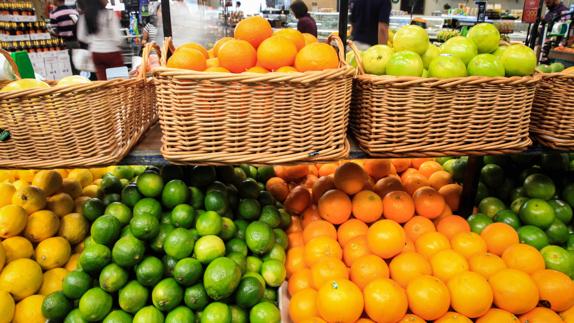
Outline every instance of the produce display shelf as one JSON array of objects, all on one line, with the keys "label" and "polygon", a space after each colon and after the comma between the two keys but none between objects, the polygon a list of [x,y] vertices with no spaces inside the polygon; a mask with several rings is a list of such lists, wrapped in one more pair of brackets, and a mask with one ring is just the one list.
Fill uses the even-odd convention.
[{"label": "produce display shelf", "polygon": [[555,50],[551,50],[548,57],[554,59],[558,59],[574,63],[574,53],[570,52],[560,51]]}]

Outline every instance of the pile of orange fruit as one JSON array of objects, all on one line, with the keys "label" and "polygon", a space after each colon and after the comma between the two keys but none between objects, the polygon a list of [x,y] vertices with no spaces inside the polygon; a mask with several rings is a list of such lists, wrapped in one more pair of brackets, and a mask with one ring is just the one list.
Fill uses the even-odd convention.
[{"label": "pile of orange fruit", "polygon": [[574,282],[562,272],[546,269],[543,257],[535,248],[519,242],[516,232],[505,223],[493,223],[486,227],[480,235],[471,231],[465,219],[453,214],[458,208],[461,186],[452,182],[452,177],[436,161],[429,159],[393,159],[382,160],[349,161],[338,164],[280,166],[275,168],[277,177],[268,180],[266,187],[292,214],[292,224],[288,231],[289,245],[286,264],[290,299],[288,310],[292,322],[477,322],[482,323],[527,322],[531,323],[574,322]]},{"label": "pile of orange fruit", "polygon": [[282,29],[274,33],[270,24],[267,20],[259,16],[253,16],[240,21],[235,28],[234,37],[226,37],[219,39],[211,49],[206,49],[202,45],[192,42],[184,44],[177,48],[167,62],[168,67],[208,72],[241,73],[245,72],[258,73],[281,72],[281,73],[317,71],[339,67],[339,59],[334,48],[325,43],[320,43],[313,35],[300,32],[294,29]]}]

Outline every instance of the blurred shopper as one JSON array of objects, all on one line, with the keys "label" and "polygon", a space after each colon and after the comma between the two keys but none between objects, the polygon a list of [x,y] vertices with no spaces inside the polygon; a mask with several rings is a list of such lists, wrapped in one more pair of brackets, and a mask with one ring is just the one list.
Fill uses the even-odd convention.
[{"label": "blurred shopper", "polygon": [[[50,23],[53,28],[53,32],[55,36],[59,37],[64,41],[65,45],[69,52],[69,56],[71,57],[71,50],[79,48],[79,44],[76,35],[76,24],[79,18],[79,14],[75,7],[65,5],[65,0],[53,0],[52,3],[55,8],[49,13]],[[73,63],[71,65],[73,74],[79,74]]]},{"label": "blurred shopper", "polygon": [[297,30],[303,33],[307,33],[311,34],[317,38],[317,26],[315,20],[310,16],[308,12],[308,8],[305,3],[301,0],[297,0],[291,4],[290,7],[291,10],[298,21],[297,26]]},{"label": "blurred shopper", "polygon": [[544,22],[549,23],[554,22],[554,19],[560,17],[563,12],[568,12],[568,7],[566,7],[562,1],[558,0],[545,0],[545,4],[548,10],[544,17]]},{"label": "blurred shopper", "polygon": [[351,6],[351,15],[350,20],[352,27],[352,38],[359,49],[363,50],[373,45],[380,44],[387,44],[390,16],[392,5],[390,0],[352,0],[350,4]]},{"label": "blurred shopper", "polygon": [[160,46],[163,44],[163,40],[164,36],[163,31],[163,25],[161,9],[161,2],[151,2],[150,5],[150,21],[144,26],[142,40],[142,46],[149,42],[154,42]]}]

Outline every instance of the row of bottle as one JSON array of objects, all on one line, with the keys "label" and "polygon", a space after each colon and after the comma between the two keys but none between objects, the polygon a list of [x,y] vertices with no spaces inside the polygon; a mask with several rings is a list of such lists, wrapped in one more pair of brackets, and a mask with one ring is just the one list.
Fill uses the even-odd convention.
[{"label": "row of bottle", "polygon": [[51,38],[53,39],[41,40],[15,41],[10,41],[0,42],[0,48],[1,48],[9,52],[26,51],[30,53],[43,52],[56,51],[61,50],[65,50],[66,46],[61,38]]},{"label": "row of bottle", "polygon": [[35,11],[34,7],[31,2],[8,2],[2,1],[4,2],[0,2],[0,15],[12,15],[27,16],[31,16],[35,15]]},{"label": "row of bottle", "polygon": [[47,33],[47,27],[45,21],[37,21],[35,22],[0,22],[0,34],[7,35],[21,35],[32,34]]}]

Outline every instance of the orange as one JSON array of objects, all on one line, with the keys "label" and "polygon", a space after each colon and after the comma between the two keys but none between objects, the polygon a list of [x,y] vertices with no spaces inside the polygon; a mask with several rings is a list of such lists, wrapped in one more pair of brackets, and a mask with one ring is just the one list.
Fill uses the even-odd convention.
[{"label": "orange", "polygon": [[234,33],[235,38],[249,42],[255,49],[266,39],[272,36],[273,32],[272,28],[270,24],[267,20],[260,16],[254,16],[243,19],[237,24]]},{"label": "orange", "polygon": [[308,165],[295,165],[291,166],[275,166],[284,169],[280,172],[282,173],[280,177],[281,177],[287,181],[296,181],[302,179],[308,175],[309,173],[309,169]]},{"label": "orange", "polygon": [[450,249],[446,249],[438,252],[432,256],[430,260],[431,266],[433,270],[433,276],[437,277],[446,283],[451,278],[459,273],[467,271],[469,267],[467,260],[461,255],[454,251]]},{"label": "orange", "polygon": [[259,65],[269,70],[275,70],[283,66],[289,66],[293,64],[297,53],[297,49],[293,42],[283,37],[277,36],[273,36],[266,39],[261,43],[257,49],[257,60]]},{"label": "orange", "polygon": [[374,321],[366,318],[361,318],[354,323],[375,323]]},{"label": "orange", "polygon": [[447,312],[447,313],[437,320],[433,321],[436,323],[472,323],[472,320],[471,320],[465,316],[459,313],[453,312]]},{"label": "orange", "polygon": [[425,187],[430,185],[428,179],[418,172],[407,175],[402,181],[402,184],[407,192],[412,195],[421,187]]},{"label": "orange", "polygon": [[316,305],[317,291],[311,288],[307,288],[299,291],[292,296],[290,300],[288,310],[289,316],[293,322],[298,322],[303,320],[312,318],[318,315],[317,307]]},{"label": "orange", "polygon": [[218,58],[214,57],[215,58],[210,58],[206,60],[206,65],[208,68],[215,67],[219,67],[219,62]]},{"label": "orange", "polygon": [[408,307],[408,302],[405,290],[393,280],[386,278],[380,278],[369,283],[363,290],[364,302],[365,311],[370,318],[378,323],[393,323],[401,319],[406,314]]},{"label": "orange", "polygon": [[431,275],[432,271],[432,267],[425,257],[415,252],[407,252],[397,256],[391,260],[389,267],[391,278],[397,282],[400,286],[406,287],[410,281],[417,277],[424,275]]},{"label": "orange", "polygon": [[447,283],[451,298],[451,305],[454,310],[470,318],[477,318],[486,314],[491,307],[493,300],[493,292],[487,280],[482,276],[473,272],[466,271],[457,274],[450,279]]},{"label": "orange", "polygon": [[443,171],[442,165],[437,162],[433,160],[427,160],[429,161],[425,161],[418,167],[418,171],[424,176],[430,179],[431,175],[438,171]]},{"label": "orange", "polygon": [[319,175],[320,177],[327,176],[334,174],[338,166],[338,164],[336,163],[325,163],[327,164],[322,164],[319,169]]},{"label": "orange", "polygon": [[271,72],[265,68],[261,66],[255,66],[246,70],[245,72],[254,73],[256,73],[263,74]]},{"label": "orange", "polygon": [[407,169],[400,175],[400,178],[403,183],[410,175],[416,174],[420,175],[420,174],[417,169],[411,167]]},{"label": "orange", "polygon": [[224,37],[220,39],[215,43],[215,44],[213,48],[213,53],[215,57],[217,57],[219,52],[219,50],[224,43],[235,38],[230,37]]},{"label": "orange", "polygon": [[234,39],[235,40],[230,40],[224,43],[219,50],[218,57],[220,66],[225,68],[234,73],[241,73],[256,65],[257,56],[255,48],[247,41]]},{"label": "orange", "polygon": [[287,252],[286,261],[286,265],[287,276],[289,277],[296,272],[305,269],[306,267],[304,260],[304,247],[296,247],[292,248],[289,248]]},{"label": "orange", "polygon": [[407,237],[404,248],[401,251],[401,253],[410,252],[416,252],[416,249],[413,241]]},{"label": "orange", "polygon": [[452,249],[459,253],[468,259],[472,256],[476,254],[482,254],[487,252],[487,248],[486,243],[477,233],[471,232],[459,232],[452,237],[450,241]]},{"label": "orange", "polygon": [[327,69],[333,69],[339,67],[339,59],[334,48],[327,44],[323,43],[311,43],[300,50],[297,55],[295,61],[295,67],[299,72],[314,71],[319,71]]},{"label": "orange", "polygon": [[499,308],[506,310],[515,314],[523,314],[533,309],[537,306],[539,299],[539,294],[537,286],[533,279],[527,274],[519,270],[506,268],[501,270],[494,274],[489,278],[489,282],[492,288],[494,297],[494,304]]},{"label": "orange", "polygon": [[551,310],[547,308],[542,307],[538,307],[519,317],[521,323],[562,323],[564,322],[558,314]]},{"label": "orange", "polygon": [[565,274],[556,270],[544,269],[531,274],[538,288],[541,302],[548,302],[551,309],[557,312],[565,311],[574,306],[574,282]]},{"label": "orange", "polygon": [[209,54],[207,50],[201,45],[197,43],[193,42],[189,42],[183,44],[176,49],[176,52],[181,49],[184,48],[195,49],[199,51],[203,54],[206,59],[209,59]]},{"label": "orange", "polygon": [[362,313],[364,305],[363,296],[360,289],[355,284],[348,280],[344,279],[335,279],[325,284],[319,289],[317,299],[317,308],[319,313],[322,318],[329,322],[353,323],[358,320]]},{"label": "orange", "polygon": [[454,183],[453,184],[449,184],[442,186],[439,190],[439,194],[441,194],[444,198],[448,206],[453,210],[458,210],[460,202],[460,196],[462,192],[462,186],[458,184]]},{"label": "orange", "polygon": [[368,176],[362,168],[358,164],[351,162],[347,162],[338,167],[334,175],[334,183],[336,188],[344,192],[349,195],[353,195],[361,191],[368,179]]},{"label": "orange", "polygon": [[507,224],[501,222],[489,224],[481,233],[481,237],[486,241],[488,252],[501,256],[505,250],[512,245],[519,243],[519,238],[517,233],[512,227]]},{"label": "orange", "polygon": [[560,313],[560,317],[564,320],[565,323],[574,323],[574,306],[573,306],[568,309],[567,310]]},{"label": "orange", "polygon": [[457,234],[461,232],[471,232],[470,227],[466,219],[456,215],[451,215],[445,217],[439,221],[437,227],[437,231],[443,233],[447,238],[451,239]]},{"label": "orange", "polygon": [[452,181],[452,175],[446,171],[442,170],[438,170],[430,175],[429,180],[430,186],[439,191],[440,194],[440,188],[451,183]]},{"label": "orange", "polygon": [[318,207],[319,215],[325,220],[333,224],[341,224],[348,220],[351,215],[352,209],[352,204],[351,200],[348,195],[341,191],[336,189],[331,190],[323,194],[319,200]]},{"label": "orange", "polygon": [[440,216],[445,207],[446,203],[443,196],[439,194],[436,190],[430,187],[426,186],[418,189],[416,191],[413,195],[416,213],[419,215],[432,219],[436,218]]},{"label": "orange", "polygon": [[329,176],[323,176],[318,179],[314,184],[312,188],[312,196],[313,200],[317,205],[319,201],[319,200],[325,192],[330,191],[328,190],[336,189],[334,182],[333,177]]},{"label": "orange", "polygon": [[310,269],[307,268],[294,272],[288,280],[288,291],[291,296],[295,295],[298,291],[303,290],[307,288],[313,288],[312,274]]},{"label": "orange", "polygon": [[342,250],[340,246],[337,241],[325,236],[315,238],[308,242],[305,246],[304,256],[305,264],[310,267],[322,257],[334,257],[338,259],[342,259]]},{"label": "orange", "polygon": [[415,241],[423,234],[429,232],[436,232],[435,226],[432,221],[427,218],[420,216],[413,216],[409,221],[404,224],[404,229],[407,237],[413,241]]},{"label": "orange", "polygon": [[[305,40],[305,36],[300,32],[298,30],[289,28],[284,28],[286,29],[281,29],[276,32],[275,32],[274,36],[281,37],[287,40],[296,46],[296,52],[302,49],[306,44]],[[289,65],[291,64],[286,64]]]},{"label": "orange", "polygon": [[301,223],[304,230],[310,223],[320,220],[322,220],[315,205],[310,205],[301,215]]},{"label": "orange", "polygon": [[311,318],[302,320],[298,323],[327,323],[326,321],[319,317],[313,317]]},{"label": "orange", "polygon": [[372,191],[365,190],[358,193],[353,197],[352,202],[352,212],[354,217],[366,223],[371,223],[379,220],[383,212],[383,202],[379,195]]},{"label": "orange", "polygon": [[415,242],[415,247],[417,252],[429,259],[435,254],[440,251],[450,248],[450,244],[447,238],[442,234],[438,232],[427,232],[420,236]]},{"label": "orange", "polygon": [[309,33],[302,33],[303,36],[305,41],[305,45],[309,45],[307,44],[318,42],[317,38],[313,35]]},{"label": "orange", "polygon": [[344,263],[340,260],[332,257],[323,257],[318,261],[311,267],[311,271],[313,286],[317,290],[322,287],[325,283],[329,282],[335,279],[349,279],[349,273],[347,268]]},{"label": "orange", "polygon": [[303,237],[306,244],[311,240],[317,237],[324,236],[328,237],[335,240],[337,239],[337,232],[334,226],[330,223],[326,221],[322,220],[318,220],[311,222],[306,225],[303,231]]},{"label": "orange", "polygon": [[300,214],[311,205],[311,197],[310,193],[307,188],[301,185],[298,185],[291,190],[287,196],[283,204],[284,204],[285,210],[291,214]]},{"label": "orange", "polygon": [[445,206],[442,212],[438,217],[433,219],[433,224],[434,222],[437,226],[439,222],[446,217],[451,216],[453,215],[452,211],[448,205],[445,205]]},{"label": "orange", "polygon": [[411,196],[407,193],[403,191],[393,191],[386,194],[384,198],[382,203],[383,207],[383,213],[384,217],[388,219],[393,220],[399,223],[404,223],[410,220],[414,216],[415,212],[415,207],[414,202]]},{"label": "orange", "polygon": [[445,284],[439,279],[435,277],[427,275],[422,275],[410,281],[406,288],[407,295],[411,312],[426,320],[435,320],[441,317],[448,311],[450,304],[450,298],[449,291]]},{"label": "orange", "polygon": [[404,246],[406,241],[406,235],[402,227],[397,223],[391,220],[379,220],[371,225],[367,232],[368,246],[371,252],[385,259],[391,258],[400,253]]},{"label": "orange", "polygon": [[343,248],[349,241],[358,236],[366,235],[368,230],[368,226],[363,222],[359,220],[355,219],[350,219],[339,226],[337,232],[338,241]]},{"label": "orange", "polygon": [[477,253],[469,258],[469,262],[470,270],[479,274],[483,276],[488,279],[493,275],[501,270],[506,268],[506,264],[499,256],[489,253]]},{"label": "orange", "polygon": [[374,191],[382,198],[384,199],[385,196],[389,193],[395,191],[404,191],[404,189],[399,178],[395,176],[389,176],[384,178],[383,178],[378,181],[377,182],[374,187]]},{"label": "orange", "polygon": [[355,260],[352,265],[350,271],[350,278],[358,287],[362,289],[369,283],[374,280],[378,278],[389,278],[389,269],[385,261],[379,257],[374,255],[365,255]]},{"label": "orange", "polygon": [[395,168],[398,173],[402,173],[403,172],[411,166],[411,159],[405,158],[401,158],[397,159],[391,159],[391,162]]},{"label": "orange", "polygon": [[369,249],[367,237],[364,235],[356,237],[351,240],[344,246],[343,251],[343,259],[346,265],[350,267],[354,262],[357,259],[363,256],[367,255],[371,253]]},{"label": "orange", "polygon": [[516,244],[507,248],[502,255],[502,259],[503,259],[507,267],[520,270],[525,272],[529,274],[536,272],[545,268],[545,263],[544,259],[540,253],[537,249],[529,245],[525,244]]},{"label": "orange", "polygon": [[364,169],[366,172],[373,180],[377,181],[391,174],[391,163],[390,159],[368,159],[364,161]]},{"label": "orange", "polygon": [[198,71],[203,71],[207,68],[205,56],[201,52],[196,49],[188,48],[182,48],[175,51],[172,56],[168,59],[167,63],[167,67],[173,68],[186,69]]},{"label": "orange", "polygon": [[209,72],[226,73],[230,73],[230,71],[225,68],[218,66],[214,67],[209,67],[204,70],[204,72]]},{"label": "orange", "polygon": [[414,158],[410,160],[413,168],[419,169],[423,163],[429,161],[433,161],[433,159],[431,158]]},{"label": "orange", "polygon": [[289,193],[289,188],[286,182],[282,178],[276,177],[271,177],[267,182],[265,186],[266,186],[266,190],[270,192],[277,201],[283,202]]},{"label": "orange", "polygon": [[407,314],[397,323],[425,323],[427,322],[418,316],[413,314],[412,314]]},{"label": "orange", "polygon": [[294,232],[288,234],[288,244],[289,248],[300,247],[304,246],[304,241],[302,232]]},{"label": "orange", "polygon": [[477,320],[476,323],[518,323],[518,318],[513,314],[507,311],[495,308],[491,308],[493,309],[488,310],[486,314]]},{"label": "orange", "polygon": [[294,67],[290,66],[283,66],[278,68],[273,72],[286,73],[291,73],[298,72]]}]

